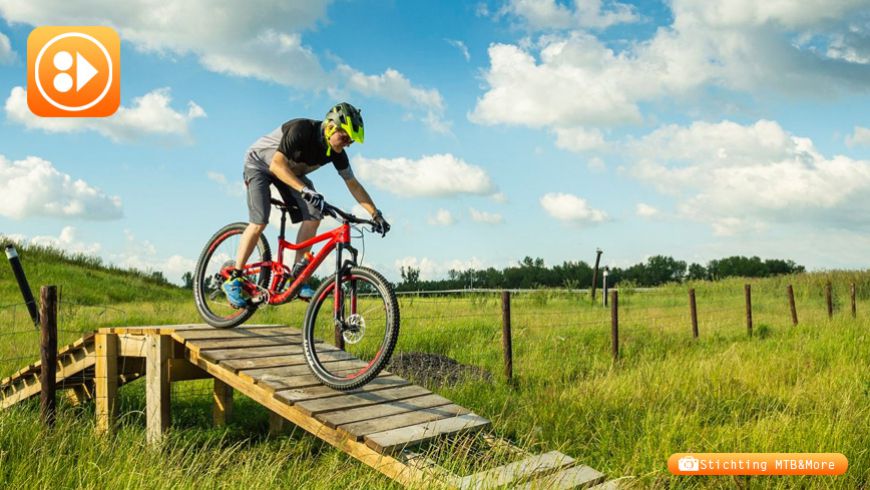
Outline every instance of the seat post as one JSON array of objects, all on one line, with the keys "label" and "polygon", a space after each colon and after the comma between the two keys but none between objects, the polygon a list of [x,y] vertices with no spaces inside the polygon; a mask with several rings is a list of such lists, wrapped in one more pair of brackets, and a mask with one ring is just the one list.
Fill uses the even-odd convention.
[{"label": "seat post", "polygon": [[286,239],[285,238],[285,230],[287,211],[286,209],[281,209],[281,218],[280,231],[279,238],[282,240]]}]

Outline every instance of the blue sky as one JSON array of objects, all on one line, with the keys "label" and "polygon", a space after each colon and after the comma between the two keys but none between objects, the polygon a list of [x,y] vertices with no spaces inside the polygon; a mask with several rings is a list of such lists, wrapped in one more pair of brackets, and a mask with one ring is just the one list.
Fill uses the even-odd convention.
[{"label": "blue sky", "polygon": [[[175,281],[192,266],[207,238],[224,223],[247,219],[241,176],[244,151],[256,139],[292,117],[320,118],[335,101],[346,100],[363,109],[367,139],[349,150],[352,168],[394,226],[387,238],[367,238],[365,260],[395,280],[402,265],[419,267],[426,278],[442,277],[450,268],[505,266],[527,256],[542,257],[551,265],[567,260],[593,260],[595,247],[603,248],[605,264],[625,266],[659,253],[701,263],[732,254],[792,259],[813,269],[866,268],[870,226],[870,2],[864,0],[757,2],[747,0],[636,2],[517,0],[478,2],[306,1],[0,0],[0,234],[97,255],[122,266],[159,270]],[[107,25],[116,28],[122,39],[122,110],[106,120],[39,119],[26,109],[26,41],[32,28],[42,25]],[[329,200],[350,209],[354,203],[338,175],[327,166],[310,176]]]}]

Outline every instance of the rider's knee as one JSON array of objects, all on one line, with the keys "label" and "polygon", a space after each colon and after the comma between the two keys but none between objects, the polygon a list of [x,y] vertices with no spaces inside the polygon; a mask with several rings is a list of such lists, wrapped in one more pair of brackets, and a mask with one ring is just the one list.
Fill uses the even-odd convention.
[{"label": "rider's knee", "polygon": [[248,229],[255,233],[260,234],[266,229],[267,225],[267,224],[248,223]]}]

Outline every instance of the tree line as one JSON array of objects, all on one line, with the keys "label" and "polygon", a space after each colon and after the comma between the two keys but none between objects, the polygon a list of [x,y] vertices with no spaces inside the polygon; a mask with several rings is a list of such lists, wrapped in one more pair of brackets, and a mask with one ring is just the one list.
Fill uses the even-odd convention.
[{"label": "tree line", "polygon": [[[486,269],[450,270],[446,279],[432,280],[421,280],[419,268],[401,267],[401,281],[396,285],[399,291],[428,291],[451,289],[480,288],[528,289],[545,287],[562,288],[586,288],[591,286],[593,278],[593,267],[583,261],[566,261],[548,268],[542,258],[533,258],[527,256],[516,265],[498,269],[491,267]],[[733,256],[708,262],[706,266],[696,263],[689,264],[668,256],[656,255],[643,262],[624,268],[601,268],[599,272],[599,285],[604,269],[608,272],[607,280],[609,285],[629,284],[639,287],[652,287],[671,282],[682,282],[688,280],[718,280],[733,276],[748,277],[762,277],[805,272],[805,267],[797,264],[793,260],[769,259],[763,260],[758,257]]]}]

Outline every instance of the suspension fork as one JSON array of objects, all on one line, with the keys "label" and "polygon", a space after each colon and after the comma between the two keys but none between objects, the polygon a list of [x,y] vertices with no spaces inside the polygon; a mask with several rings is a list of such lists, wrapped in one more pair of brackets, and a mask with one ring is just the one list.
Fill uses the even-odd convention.
[{"label": "suspension fork", "polygon": [[[336,276],[334,286],[334,307],[335,345],[344,350],[344,345],[343,332],[348,328],[344,308],[344,299],[342,296],[342,279],[357,262],[358,251],[348,243],[339,243],[336,248]],[[351,308],[350,315],[357,314],[357,301],[356,280],[351,280],[349,292],[351,301],[350,308]],[[342,262],[342,253],[347,248],[353,259],[345,263]]]}]

